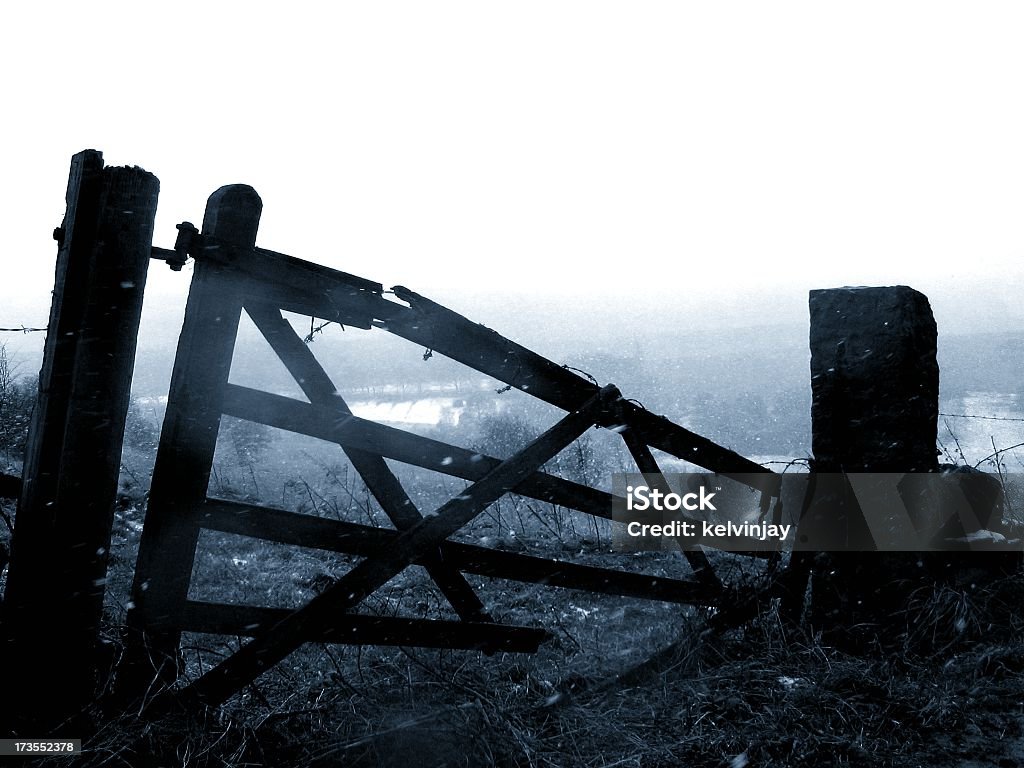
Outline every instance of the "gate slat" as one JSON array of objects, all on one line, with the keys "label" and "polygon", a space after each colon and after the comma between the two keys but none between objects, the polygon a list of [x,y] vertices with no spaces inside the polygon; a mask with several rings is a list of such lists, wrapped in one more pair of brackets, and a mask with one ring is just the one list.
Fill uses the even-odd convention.
[{"label": "gate slat", "polygon": [[[502,625],[489,622],[450,621],[343,614],[330,625],[303,638],[303,642],[364,645],[375,645],[482,650],[489,653],[500,652],[535,653],[540,644],[552,637],[547,630],[531,627]],[[292,612],[286,609],[187,601],[178,628],[182,631],[244,636],[253,636],[279,623]]]},{"label": "gate slat", "polygon": [[[671,489],[650,449],[637,435],[631,424],[620,433],[629,451],[642,474],[654,476],[654,481],[665,494],[671,493]],[[685,547],[680,542],[679,546],[698,579],[709,585],[717,588],[721,588],[721,582],[717,576],[706,554],[698,547]]]},{"label": "gate slat", "polygon": [[[290,398],[229,383],[225,390],[224,413],[229,415],[331,442],[370,450],[394,460],[472,481],[478,480],[502,463],[499,459],[354,416],[341,419],[328,409]],[[515,493],[608,519],[612,517],[613,494],[537,471],[513,489]]]},{"label": "gate slat", "polygon": [[356,605],[414,561],[429,552],[479,514],[483,509],[535,471],[600,419],[612,401],[621,398],[615,387],[606,387],[579,409],[570,413],[522,450],[412,528],[402,532],[386,556],[363,561],[332,586],[305,606],[293,612],[182,691],[182,695],[209,705],[221,704],[236,691],[254,680],[271,666],[284,658],[302,643],[303,637],[320,631],[341,613]]},{"label": "gate slat", "polygon": [[[291,297],[310,296],[307,313],[328,319],[351,318],[348,322],[363,327],[375,322],[396,335],[436,351],[565,410],[570,411],[597,392],[597,385],[576,373],[439,304],[401,286],[394,286],[395,295],[410,305],[406,306],[383,298],[381,284],[263,248],[222,248],[206,257],[231,266],[255,280],[276,282],[289,288]],[[669,420],[628,402],[623,406],[645,443],[702,467],[730,476],[744,475],[735,479],[776,496],[779,482],[776,473]],[[288,306],[295,311],[303,311],[301,306]]]},{"label": "gate slat", "polygon": [[[382,302],[389,314],[382,319],[388,331],[443,354],[561,408],[569,411],[598,391],[596,384],[479,324],[406,288],[396,285],[394,294],[411,305],[406,307],[390,302]],[[647,444],[702,467],[728,476],[744,475],[735,479],[746,484],[756,483],[758,488],[777,496],[778,477],[774,472],[669,420],[627,401],[622,403],[622,412]]]},{"label": "gate slat", "polygon": [[[245,310],[312,403],[333,411],[333,420],[352,416],[352,412],[329,377],[310,350],[276,308],[256,302],[246,302]],[[422,520],[422,515],[381,455],[358,448],[341,445],[343,451],[395,527],[402,531]],[[422,563],[461,619],[468,621],[493,621],[479,598],[461,575],[433,556]]]},{"label": "gate slat", "polygon": [[[481,576],[681,604],[716,605],[719,597],[718,591],[696,582],[616,570],[504,551],[458,542],[445,541],[440,546],[441,558],[456,570]],[[200,520],[205,529],[253,537],[285,544],[366,557],[377,557],[393,545],[399,534],[393,531],[348,522],[237,502],[210,499],[204,505]]]}]

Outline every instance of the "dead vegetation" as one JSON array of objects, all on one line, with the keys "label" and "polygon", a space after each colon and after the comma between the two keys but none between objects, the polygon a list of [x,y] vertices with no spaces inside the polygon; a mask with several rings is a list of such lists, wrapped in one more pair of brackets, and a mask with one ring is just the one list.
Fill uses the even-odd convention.
[{"label": "dead vegetation", "polygon": [[[501,621],[546,625],[556,637],[534,656],[391,648],[306,647],[217,711],[172,712],[152,721],[97,705],[83,765],[292,766],[643,766],[865,766],[1024,765],[1024,643],[1021,639],[1024,580],[1014,576],[981,587],[943,587],[916,595],[907,608],[900,647],[881,653],[847,655],[802,630],[786,629],[772,609],[741,629],[715,636],[706,629],[706,615],[674,606],[480,579],[480,592]],[[190,635],[184,640],[189,676],[194,676],[240,644],[237,638]],[[365,606],[368,611],[414,611],[427,583],[413,573],[394,585],[388,600]],[[680,565],[669,553],[643,553],[629,565],[653,573],[670,573]],[[268,549],[249,555],[263,558],[262,568],[297,571],[302,565]],[[608,563],[607,548],[581,544],[578,558]],[[132,507],[120,514],[126,541],[136,536],[128,523],[140,513]],[[108,640],[115,668],[120,635],[112,625]],[[227,590],[224,572],[211,577]],[[130,558],[117,567],[128,574]]]},{"label": "dead vegetation", "polygon": [[[87,715],[86,753],[75,765],[96,766],[455,766],[638,766],[939,766],[1024,765],[1024,616],[1024,578],[1010,577],[983,584],[949,584],[913,592],[900,619],[894,646],[858,655],[846,654],[805,629],[785,628],[773,607],[748,625],[716,636],[707,629],[708,613],[671,605],[470,577],[482,598],[500,622],[546,627],[555,637],[534,656],[377,647],[307,646],[217,710],[169,713],[144,719],[102,697]],[[296,606],[350,567],[353,561],[226,535],[205,534],[193,579],[197,598]],[[523,548],[533,553],[666,576],[684,575],[686,564],[674,553],[612,554],[607,531],[566,510],[534,508],[511,496],[490,509],[466,532],[495,546]],[[124,639],[124,614],[145,504],[145,470],[125,474],[116,514],[107,606],[106,667],[115,678]],[[306,462],[306,475],[284,466],[279,501],[301,512],[380,523],[380,514],[354,476],[335,464]],[[359,610],[385,614],[441,616],[447,606],[425,576],[412,567]],[[186,679],[196,677],[244,642],[234,637],[185,635]],[[716,567],[729,582],[757,576],[749,560],[721,555]],[[248,473],[229,466],[220,483],[243,487]],[[265,470],[259,475],[264,493],[274,486]]]}]

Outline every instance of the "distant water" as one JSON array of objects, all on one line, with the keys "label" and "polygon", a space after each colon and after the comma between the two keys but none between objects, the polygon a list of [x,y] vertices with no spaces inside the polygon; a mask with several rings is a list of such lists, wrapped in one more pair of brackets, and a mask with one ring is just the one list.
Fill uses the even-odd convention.
[{"label": "distant water", "polygon": [[466,406],[464,399],[448,397],[427,397],[418,399],[392,400],[372,400],[350,402],[350,408],[356,416],[370,420],[395,425],[439,426],[443,423],[453,426],[458,425]]},{"label": "distant water", "polygon": [[[390,425],[431,427],[444,425],[457,427],[467,407],[466,397],[432,394],[451,390],[448,386],[423,386],[422,391],[429,394],[420,398],[398,388],[377,388],[373,398],[359,399],[350,396],[345,399],[353,413],[358,417]],[[140,397],[135,399],[136,404],[144,414],[154,422],[162,420],[167,401],[167,395],[152,397]],[[278,392],[281,396],[296,397],[292,392]]]},{"label": "distant water", "polygon": [[[1009,394],[978,391],[971,391],[962,397],[945,400],[941,404],[938,428],[938,441],[943,452],[939,461],[965,463],[989,471],[995,471],[993,454],[999,452],[1004,471],[1024,473],[1024,444],[1024,414],[1024,398]],[[423,396],[406,391],[376,391],[374,397],[349,396],[349,406],[358,417],[396,426],[458,426],[467,408],[467,399],[445,387],[424,386],[422,390]],[[795,457],[776,455],[750,455],[751,460],[777,471],[796,472],[807,471],[802,462],[789,464]],[[154,420],[159,420],[166,404],[166,396],[135,399],[143,411]],[[666,456],[663,468],[667,471],[694,471],[693,466]],[[462,393],[471,396],[473,387]],[[484,388],[493,382],[482,382]]]}]

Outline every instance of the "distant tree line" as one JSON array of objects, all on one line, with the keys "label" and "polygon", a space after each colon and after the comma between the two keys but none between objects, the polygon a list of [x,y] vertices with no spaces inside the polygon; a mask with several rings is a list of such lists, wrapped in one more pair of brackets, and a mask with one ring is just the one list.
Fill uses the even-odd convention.
[{"label": "distant tree line", "polygon": [[[38,393],[38,375],[23,375],[19,370],[19,364],[11,358],[4,345],[0,343],[0,450],[7,465],[21,459],[27,440],[29,428]],[[126,444],[145,450],[155,451],[159,435],[159,426],[144,414],[133,399],[130,404],[126,423],[125,438]]]},{"label": "distant tree line", "polygon": [[38,388],[38,377],[20,376],[17,364],[11,360],[4,345],[0,343],[0,450],[6,452],[8,463],[13,456],[19,455],[24,449]]}]

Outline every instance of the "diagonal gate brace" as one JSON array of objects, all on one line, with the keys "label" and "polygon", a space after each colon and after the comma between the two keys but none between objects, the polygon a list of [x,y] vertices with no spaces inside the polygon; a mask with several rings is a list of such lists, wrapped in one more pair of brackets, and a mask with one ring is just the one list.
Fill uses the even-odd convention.
[{"label": "diagonal gate brace", "polygon": [[419,558],[433,551],[445,540],[473,519],[489,505],[540,467],[605,415],[612,404],[621,398],[615,386],[606,386],[577,410],[571,412],[518,453],[505,461],[459,495],[440,507],[437,511],[401,533],[390,550],[383,556],[362,561],[332,586],[303,607],[291,613],[179,693],[178,697],[212,706],[220,704],[300,646],[305,638],[326,632],[339,615],[351,609]]},{"label": "diagonal gate brace", "polygon": [[[225,388],[224,414],[352,448],[359,448],[405,464],[423,468],[469,481],[477,481],[501,463],[501,459],[355,416],[340,417],[332,408],[314,405],[300,400],[229,383]],[[608,492],[538,471],[515,487],[513,493],[583,512],[601,518],[611,519],[614,496]]]},{"label": "diagonal gate brace", "polygon": [[[245,310],[299,385],[312,404],[326,407],[343,416],[352,416],[352,412],[325,371],[277,308],[256,302],[245,302]],[[341,446],[345,454],[396,528],[405,531],[423,519],[421,514],[381,455],[356,448]],[[462,574],[442,561],[439,553],[424,563],[426,569],[461,619],[466,621],[489,622],[493,620]]]},{"label": "diagonal gate brace", "polygon": [[[662,471],[648,445],[638,436],[631,423],[627,421],[626,429],[620,432],[626,445],[641,473],[654,476],[654,482],[660,485],[662,492],[668,493],[670,489]],[[722,586],[706,554],[698,548],[686,548],[681,545],[683,553],[698,579],[707,585],[718,589]]]}]

